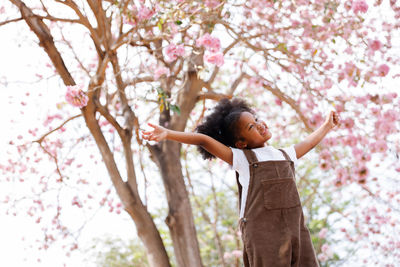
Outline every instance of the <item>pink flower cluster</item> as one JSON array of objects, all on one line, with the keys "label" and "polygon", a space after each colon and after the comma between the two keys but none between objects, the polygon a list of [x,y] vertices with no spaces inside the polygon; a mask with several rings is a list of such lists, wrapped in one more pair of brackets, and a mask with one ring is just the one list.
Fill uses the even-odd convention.
[{"label": "pink flower cluster", "polygon": [[160,66],[156,68],[154,72],[154,76],[155,80],[157,80],[164,75],[168,76],[167,77],[170,75],[170,71],[169,68],[162,66]]},{"label": "pink flower cluster", "polygon": [[155,13],[156,12],[152,9],[147,8],[149,7],[143,6],[139,8],[138,15],[138,20],[141,21],[147,20],[151,18]]},{"label": "pink flower cluster", "polygon": [[366,13],[368,9],[368,5],[367,4],[364,0],[356,0],[358,1],[354,1],[352,5],[353,12],[356,14],[359,12],[364,13]]},{"label": "pink flower cluster", "polygon": [[389,67],[385,64],[383,64],[379,66],[378,69],[378,75],[382,77],[386,76],[387,75],[389,71]]},{"label": "pink flower cluster", "polygon": [[241,255],[243,255],[241,250],[234,250],[231,252],[225,252],[224,255],[224,259],[227,260],[231,258],[239,258],[243,256]]},{"label": "pink flower cluster", "polygon": [[214,8],[220,4],[220,1],[218,0],[205,0],[205,5],[210,8]]},{"label": "pink flower cluster", "polygon": [[67,91],[65,97],[67,102],[73,106],[81,108],[87,105],[88,100],[88,96],[82,91],[83,86],[79,85],[75,85],[77,86],[67,86]]},{"label": "pink flower cluster", "polygon": [[381,49],[382,47],[382,43],[378,40],[371,40],[373,41],[369,41],[369,48],[374,51],[377,51]]},{"label": "pink flower cluster", "polygon": [[220,46],[221,47],[219,38],[213,37],[208,33],[206,33],[198,39],[197,38],[196,45],[199,46],[203,46],[209,51],[214,53],[220,50]]},{"label": "pink flower cluster", "polygon": [[224,63],[224,57],[222,52],[218,52],[216,53],[206,53],[204,56],[204,60],[209,63],[213,64],[219,67],[221,67]]},{"label": "pink flower cluster", "polygon": [[165,49],[165,51],[164,51],[167,57],[167,62],[171,62],[176,60],[179,56],[183,56],[185,52],[184,46],[183,44],[177,45],[173,43],[170,43]]},{"label": "pink flower cluster", "polygon": [[224,63],[224,56],[222,52],[219,52],[221,46],[219,38],[213,37],[208,33],[206,33],[196,41],[196,45],[199,46],[203,46],[206,50],[205,54],[203,59],[207,62],[215,65],[219,67],[221,67]]}]

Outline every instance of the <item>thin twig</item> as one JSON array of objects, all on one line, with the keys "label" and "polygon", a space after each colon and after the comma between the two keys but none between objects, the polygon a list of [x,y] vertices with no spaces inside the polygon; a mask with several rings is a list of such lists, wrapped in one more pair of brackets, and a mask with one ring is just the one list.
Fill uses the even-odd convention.
[{"label": "thin twig", "polygon": [[76,115],[70,118],[65,121],[59,126],[56,128],[45,134],[40,138],[36,140],[32,141],[34,142],[38,142],[37,143],[41,144],[42,142],[47,136],[63,127],[65,124],[72,120],[81,116],[83,115],[81,114],[77,114],[79,115]]},{"label": "thin twig", "polygon": [[2,26],[6,24],[18,21],[23,20],[22,16],[21,18],[17,18],[9,20],[8,20],[1,22],[0,21],[0,26]]}]

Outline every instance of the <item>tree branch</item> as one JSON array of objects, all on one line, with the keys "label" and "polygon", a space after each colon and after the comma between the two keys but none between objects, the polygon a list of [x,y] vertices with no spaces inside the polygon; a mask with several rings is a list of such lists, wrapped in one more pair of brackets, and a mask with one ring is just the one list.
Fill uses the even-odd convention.
[{"label": "tree branch", "polygon": [[217,101],[218,101],[224,98],[228,98],[231,99],[232,97],[232,95],[222,94],[211,91],[212,92],[200,92],[197,97],[197,99],[198,101],[206,99],[211,99]]},{"label": "tree branch", "polygon": [[14,5],[18,7],[21,13],[22,17],[26,22],[30,28],[36,35],[39,38],[40,44],[48,55],[49,57],[63,81],[65,85],[75,85],[75,82],[64,63],[63,59],[60,54],[54,43],[53,38],[46,24],[42,20],[42,19],[35,15],[30,8],[29,8],[20,0],[10,0]]},{"label": "tree branch", "polygon": [[16,18],[14,19],[8,20],[1,22],[0,21],[0,26],[2,26],[6,24],[22,20],[24,19],[21,17],[20,18]]},{"label": "tree branch", "polygon": [[32,142],[36,142],[40,144],[42,143],[42,142],[47,136],[63,127],[65,124],[72,120],[81,116],[83,115],[81,114],[77,114],[79,115],[76,115],[70,118],[65,121],[60,125],[56,128],[45,134],[41,137],[38,139]]},{"label": "tree branch", "polygon": [[313,131],[313,129],[310,125],[307,118],[303,115],[299,107],[296,103],[295,100],[286,95],[278,89],[274,88],[271,86],[265,83],[262,83],[262,86],[273,94],[281,100],[285,102],[291,106],[291,108],[295,110],[298,115],[303,123],[305,127],[307,132],[309,132],[309,133]]}]

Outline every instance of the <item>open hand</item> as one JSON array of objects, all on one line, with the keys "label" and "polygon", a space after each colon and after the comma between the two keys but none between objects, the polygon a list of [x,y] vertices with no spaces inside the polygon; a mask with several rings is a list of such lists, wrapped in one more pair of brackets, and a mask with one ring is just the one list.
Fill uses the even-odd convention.
[{"label": "open hand", "polygon": [[151,131],[142,131],[143,137],[143,139],[150,141],[156,141],[158,142],[163,140],[166,139],[167,135],[167,129],[161,126],[148,123],[149,126],[153,128],[153,130]]},{"label": "open hand", "polygon": [[325,123],[326,124],[330,126],[330,128],[334,128],[336,126],[340,124],[340,119],[338,113],[334,111],[330,111],[330,112],[327,117]]}]

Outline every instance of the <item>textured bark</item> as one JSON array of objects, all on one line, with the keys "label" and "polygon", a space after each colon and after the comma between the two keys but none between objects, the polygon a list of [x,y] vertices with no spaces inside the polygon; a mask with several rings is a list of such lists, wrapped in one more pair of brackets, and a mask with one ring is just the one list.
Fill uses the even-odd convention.
[{"label": "textured bark", "polygon": [[[130,183],[124,183],[117,167],[112,153],[102,133],[95,116],[94,104],[90,103],[84,109],[84,115],[86,123],[99,149],[113,184],[126,210],[135,223],[139,237],[144,244],[149,263],[153,267],[170,266],[168,256],[159,233],[151,216],[141,201],[135,186],[132,189],[132,180],[134,180],[136,185],[136,178],[133,171],[130,174]],[[131,155],[130,151],[127,155]],[[129,136],[125,138],[132,138]]]},{"label": "textured bark", "polygon": [[[202,266],[198,241],[194,224],[193,215],[190,202],[183,175],[180,160],[180,152],[181,146],[179,143],[171,141],[165,141],[158,145],[149,148],[160,169],[166,193],[169,210],[169,214],[165,220],[170,230],[171,236],[173,242],[174,250],[178,266],[183,267],[189,266],[197,267]],[[171,128],[177,130],[184,130],[188,118],[198,98],[202,85],[195,72],[189,72],[187,81],[184,88],[178,98],[178,104],[181,110],[181,114],[171,117]]]}]

